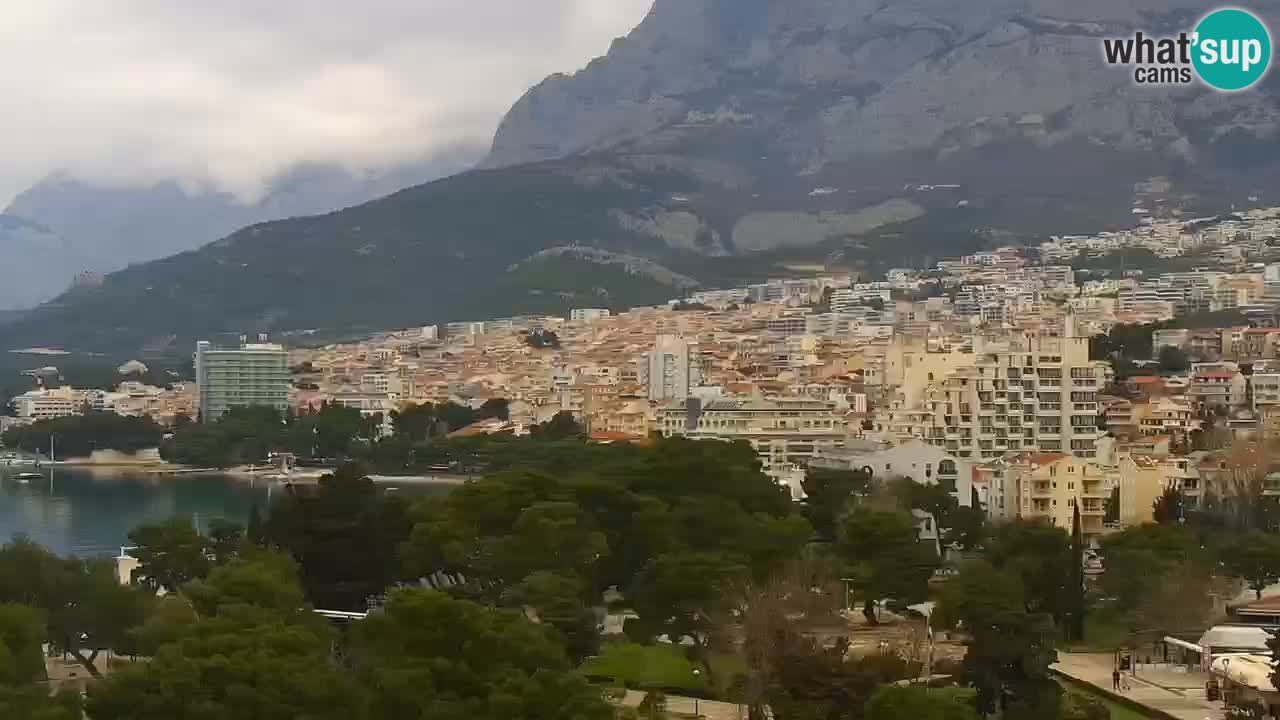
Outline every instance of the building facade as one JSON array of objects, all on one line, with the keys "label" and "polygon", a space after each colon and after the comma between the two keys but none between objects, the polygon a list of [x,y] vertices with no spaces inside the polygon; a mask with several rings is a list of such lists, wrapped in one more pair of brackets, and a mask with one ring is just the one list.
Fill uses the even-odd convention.
[{"label": "building facade", "polygon": [[214,422],[233,407],[265,406],[284,412],[288,407],[288,397],[291,383],[288,365],[288,354],[281,346],[272,344],[246,344],[234,349],[216,349],[207,340],[197,343],[195,358],[196,381],[199,389],[199,409],[201,422]]},{"label": "building facade", "polygon": [[1088,338],[1027,335],[988,341],[976,336],[968,363],[942,376],[931,374],[921,388],[904,387],[899,398],[921,397],[917,404],[903,403],[884,412],[880,419],[880,428],[901,441],[911,437],[919,437],[961,458],[996,458],[1010,452],[1064,452],[1087,458],[1096,457],[1096,442],[1100,438],[1098,394],[1108,379],[1108,364],[1088,360]]},{"label": "building facade", "polygon": [[820,400],[781,398],[771,399],[743,398],[739,399],[718,399],[705,404],[696,399],[666,405],[658,409],[657,429],[666,437],[682,436],[697,439],[743,440],[750,443],[759,455],[766,471],[772,476],[782,477],[798,468],[805,468],[814,457],[841,447],[847,438],[843,419],[834,413],[834,404]]},{"label": "building facade", "polygon": [[648,396],[651,401],[660,402],[685,400],[690,396],[690,392],[700,379],[696,364],[693,360],[690,343],[682,338],[670,336],[659,336],[654,349],[648,355]]}]

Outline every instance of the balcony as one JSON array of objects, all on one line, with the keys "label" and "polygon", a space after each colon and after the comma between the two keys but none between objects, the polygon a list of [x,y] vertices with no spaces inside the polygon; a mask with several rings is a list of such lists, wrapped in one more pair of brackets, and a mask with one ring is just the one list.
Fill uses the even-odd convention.
[{"label": "balcony", "polygon": [[1081,493],[1081,497],[1093,499],[1106,500],[1111,494],[1105,490],[1102,481],[1091,481],[1083,484]]},{"label": "balcony", "polygon": [[1032,484],[1030,494],[1032,498],[1053,498],[1053,491],[1050,483],[1046,482],[1038,482]]}]

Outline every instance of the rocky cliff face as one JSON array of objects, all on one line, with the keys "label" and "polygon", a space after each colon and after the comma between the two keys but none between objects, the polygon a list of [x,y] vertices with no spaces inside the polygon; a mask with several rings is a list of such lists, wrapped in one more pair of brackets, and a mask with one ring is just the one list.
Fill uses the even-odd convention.
[{"label": "rocky cliff face", "polygon": [[[667,143],[707,126],[751,128],[759,132],[739,150],[742,157],[758,151],[763,136],[772,159],[801,172],[898,152],[926,151],[943,154],[1019,138],[1044,147],[1083,140],[1120,149],[1199,163],[1221,136],[1270,141],[1280,128],[1276,73],[1267,87],[1229,96],[1201,89],[1137,88],[1126,70],[1105,65],[1101,37],[1188,30],[1203,13],[1219,4],[1203,0],[684,0],[660,0],[629,37],[616,41],[609,53],[576,74],[551,76],[520,99],[502,123],[486,163],[496,167],[639,143],[649,152],[655,135]],[[1263,9],[1276,28],[1280,11]]]}]

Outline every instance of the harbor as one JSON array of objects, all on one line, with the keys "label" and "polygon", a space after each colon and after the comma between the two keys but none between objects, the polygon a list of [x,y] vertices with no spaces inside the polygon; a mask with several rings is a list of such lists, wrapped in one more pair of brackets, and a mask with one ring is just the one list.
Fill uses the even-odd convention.
[{"label": "harbor", "polygon": [[[89,467],[42,463],[38,468],[33,464],[8,464],[0,466],[0,541],[6,542],[16,535],[24,535],[62,554],[96,557],[116,555],[120,546],[128,544],[128,531],[141,524],[165,521],[178,514],[192,516],[198,527],[205,528],[216,518],[245,523],[255,505],[263,513],[275,497],[291,483],[316,483],[321,475],[308,473],[286,479],[271,478],[264,473],[243,475],[219,471],[159,473],[128,467]],[[434,476],[409,478],[389,477],[372,478],[388,491],[410,499],[446,493],[466,478]]]}]

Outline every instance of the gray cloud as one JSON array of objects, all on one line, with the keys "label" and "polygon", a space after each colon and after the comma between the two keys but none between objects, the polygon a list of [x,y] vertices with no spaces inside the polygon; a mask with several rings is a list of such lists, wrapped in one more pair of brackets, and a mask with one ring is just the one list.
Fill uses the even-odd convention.
[{"label": "gray cloud", "polygon": [[0,203],[54,170],[103,183],[135,183],[173,176],[252,197],[270,175],[300,161],[339,162],[354,168],[379,168],[461,144],[487,144],[501,115],[527,88],[549,73],[577,69],[640,21],[651,0],[125,0],[0,0],[0,103]]}]

